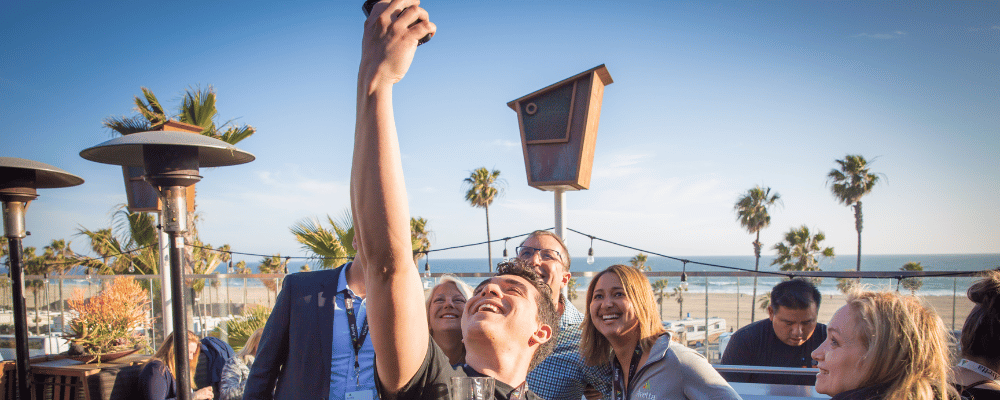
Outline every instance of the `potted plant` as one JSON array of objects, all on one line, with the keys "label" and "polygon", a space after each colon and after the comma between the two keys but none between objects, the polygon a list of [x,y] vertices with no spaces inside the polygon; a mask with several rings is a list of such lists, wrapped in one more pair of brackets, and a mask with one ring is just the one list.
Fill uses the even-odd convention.
[{"label": "potted plant", "polygon": [[97,295],[85,299],[83,290],[77,289],[67,303],[73,316],[63,337],[70,342],[69,357],[86,362],[101,362],[102,358],[107,361],[130,354],[148,346],[148,340],[141,330],[149,328],[149,301],[146,289],[142,288],[132,277],[117,277]]}]

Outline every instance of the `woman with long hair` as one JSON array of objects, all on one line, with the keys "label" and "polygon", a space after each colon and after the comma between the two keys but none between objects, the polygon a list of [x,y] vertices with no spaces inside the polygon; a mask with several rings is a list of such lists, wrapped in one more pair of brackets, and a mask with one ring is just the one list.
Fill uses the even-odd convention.
[{"label": "woman with long hair", "polygon": [[968,290],[967,296],[975,305],[969,314],[963,327],[960,341],[962,358],[957,366],[953,369],[955,386],[966,396],[973,400],[992,399],[1000,399],[1000,270],[987,271],[985,277],[972,285]]},{"label": "woman with long hair", "polygon": [[[144,400],[170,400],[178,397],[175,379],[177,375],[173,337],[174,332],[167,336],[154,356],[145,364],[138,377],[139,390]],[[193,332],[187,331],[188,348],[190,387],[195,388],[194,378],[200,351],[200,340]],[[192,393],[191,398],[197,400],[214,399],[213,387],[205,387]]]},{"label": "woman with long hair", "polygon": [[943,323],[937,314],[915,297],[887,291],[874,292],[858,290],[848,294],[847,303],[836,312],[827,326],[827,338],[812,354],[819,370],[815,388],[817,392],[829,395],[836,399],[897,399],[920,400],[957,398],[957,394],[948,382],[949,370],[948,336]]},{"label": "woman with long hair", "polygon": [[472,296],[472,288],[467,284],[451,275],[444,275],[436,286],[432,288],[427,299],[427,314],[429,331],[436,344],[442,349],[452,365],[465,363],[465,350],[461,325],[461,320],[467,299]]},{"label": "woman with long hair", "polygon": [[584,320],[580,349],[587,365],[611,364],[613,375],[613,400],[632,399],[691,399],[695,398],[736,399],[741,398],[700,354],[670,339],[670,335],[662,326],[650,284],[645,275],[636,268],[622,265],[613,265],[597,274],[589,285],[587,293],[587,313]]},{"label": "woman with long hair", "polygon": [[220,396],[222,400],[238,400],[243,398],[244,389],[249,375],[249,371],[255,359],[263,328],[263,326],[254,331],[247,340],[244,346],[236,356],[229,359],[223,368],[220,386]]}]

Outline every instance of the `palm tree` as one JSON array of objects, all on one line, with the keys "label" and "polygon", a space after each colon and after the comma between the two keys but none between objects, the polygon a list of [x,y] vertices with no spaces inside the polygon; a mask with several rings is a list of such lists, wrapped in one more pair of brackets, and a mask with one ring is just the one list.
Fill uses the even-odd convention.
[{"label": "palm tree", "polygon": [[[923,283],[921,278],[914,278],[905,278],[900,280],[899,283],[901,283],[904,288],[910,290],[911,294],[915,294],[915,291],[920,289]],[[899,269],[902,271],[924,271],[924,266],[919,262],[907,262],[904,266]],[[898,285],[897,288],[898,291]]]},{"label": "palm tree", "polygon": [[578,290],[580,286],[579,282],[577,281],[575,277],[571,277],[568,282],[566,286],[567,287],[568,297],[571,302],[576,300],[578,297]]},{"label": "palm tree", "polygon": [[428,220],[420,217],[411,217],[410,225],[411,229],[411,238],[414,263],[416,266],[420,258],[424,257],[431,247],[430,238],[432,231],[427,229]]},{"label": "palm tree", "polygon": [[487,238],[488,262],[489,271],[492,272],[493,268],[491,252],[491,243],[489,228],[489,216],[488,209],[494,200],[502,196],[505,190],[505,181],[499,177],[501,172],[495,169],[490,171],[484,167],[480,167],[471,172],[470,176],[463,181],[466,192],[465,198],[473,207],[485,209]]},{"label": "palm tree", "polygon": [[[22,263],[24,275],[44,275],[48,273],[47,266],[42,257],[36,256],[36,247],[25,247],[22,252]],[[39,302],[39,292],[43,290],[45,286],[44,281],[40,280],[29,280],[24,282],[24,288],[33,294],[33,300],[35,313],[36,335],[41,335],[39,323],[41,320],[39,316],[40,311]]]},{"label": "palm tree", "polygon": [[[742,227],[752,234],[757,234],[753,244],[755,255],[755,272],[759,271],[759,262],[762,244],[760,240],[760,230],[769,226],[770,222],[769,207],[780,203],[780,195],[776,192],[771,196],[771,188],[757,185],[749,190],[739,197],[734,207],[737,214],[737,219]],[[751,305],[756,299],[758,277],[755,273]],[[751,306],[751,322],[755,321],[755,307]]]},{"label": "palm tree", "polygon": [[673,288],[673,294],[676,298],[676,300],[679,305],[679,315],[678,319],[684,319],[683,304],[684,301],[683,296],[683,292],[688,290],[686,287],[677,286]]},{"label": "palm tree", "polygon": [[353,224],[349,210],[345,210],[338,222],[328,215],[327,220],[330,227],[326,228],[318,221],[314,219],[303,219],[290,228],[297,241],[302,245],[302,249],[312,254],[311,258],[314,260],[314,266],[319,269],[328,269],[342,264],[355,255],[355,250],[352,245],[354,235]]},{"label": "palm tree", "polygon": [[[283,259],[279,253],[270,257],[265,257],[257,267],[261,274],[270,274],[279,273],[285,270],[287,258]],[[267,294],[268,304],[271,305],[271,299],[270,292],[274,292],[277,294],[278,287],[276,279],[272,278],[259,278],[266,288]]]},{"label": "palm tree", "polygon": [[[837,288],[841,293],[846,294],[852,290],[856,286],[859,284],[859,279],[847,278],[837,278]],[[846,271],[851,272],[848,268]]]},{"label": "palm tree", "polygon": [[641,252],[629,260],[630,265],[635,268],[639,269],[641,271],[651,271],[651,267],[645,264],[648,258],[649,257]]},{"label": "palm tree", "polygon": [[671,292],[667,292],[668,286],[668,279],[660,279],[652,283],[651,287],[656,297],[656,300],[659,306],[659,311],[662,318],[663,312],[663,300],[672,296]]},{"label": "palm tree", "polygon": [[[805,225],[798,228],[792,228],[785,234],[783,242],[779,242],[773,248],[778,254],[770,265],[781,265],[780,270],[785,271],[820,271],[818,258],[831,258],[835,257],[833,247],[822,248],[822,242],[825,238],[825,234],[818,230],[814,236]],[[818,283],[819,279],[813,279],[813,283]]]},{"label": "palm tree", "polygon": [[879,181],[881,174],[869,172],[868,163],[862,155],[846,155],[843,160],[835,160],[840,169],[832,169],[828,174],[828,183],[832,181],[831,191],[838,202],[854,208],[855,214],[855,224],[858,235],[858,250],[856,271],[860,271],[861,259],[861,236],[863,220],[861,198],[870,192]]}]

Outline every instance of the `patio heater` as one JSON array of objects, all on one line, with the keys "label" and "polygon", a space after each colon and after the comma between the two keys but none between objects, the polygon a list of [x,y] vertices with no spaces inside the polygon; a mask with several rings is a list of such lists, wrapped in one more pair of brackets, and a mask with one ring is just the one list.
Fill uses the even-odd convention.
[{"label": "patio heater", "polygon": [[145,180],[157,189],[159,197],[163,205],[163,230],[167,233],[170,263],[171,293],[174,302],[173,313],[173,344],[175,351],[175,365],[179,376],[175,377],[179,399],[188,400],[191,394],[188,352],[186,309],[187,304],[184,300],[183,273],[184,240],[182,234],[187,229],[185,188],[199,182],[202,177],[198,175],[200,167],[215,167],[242,164],[255,160],[254,156],[227,143],[204,135],[173,131],[152,131],[132,134],[110,140],[80,152],[80,156],[90,161],[121,166],[142,166],[145,170]]},{"label": "patio heater", "polygon": [[603,64],[507,103],[509,107],[517,113],[528,184],[540,190],[554,192],[555,234],[565,240],[565,191],[585,190],[589,187],[604,87],[614,82]]},{"label": "patio heater", "polygon": [[12,304],[14,316],[17,389],[19,398],[30,398],[28,372],[29,360],[27,318],[25,303],[22,258],[22,239],[26,236],[25,223],[25,212],[29,203],[38,197],[36,189],[43,188],[59,188],[80,185],[85,180],[53,166],[38,162],[19,158],[0,157],[0,200],[3,204],[4,234],[8,240],[10,268],[12,283]]}]

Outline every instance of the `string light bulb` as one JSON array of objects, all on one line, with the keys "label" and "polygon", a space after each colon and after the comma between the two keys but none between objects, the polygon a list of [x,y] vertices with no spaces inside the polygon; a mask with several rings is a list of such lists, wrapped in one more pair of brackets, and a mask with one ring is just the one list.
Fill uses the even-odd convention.
[{"label": "string light bulb", "polygon": [[680,286],[682,290],[687,290],[689,285],[687,281],[686,268],[687,260],[683,260],[682,262],[683,262]]},{"label": "string light bulb", "polygon": [[504,241],[504,248],[502,256],[503,256],[503,261],[505,262],[509,261],[507,245],[508,243],[508,238],[505,238]]},{"label": "string light bulb", "polygon": [[595,260],[593,246],[593,241],[594,237],[592,236],[589,238],[591,239],[591,243],[590,247],[588,251],[587,263],[590,264],[594,264]]}]

